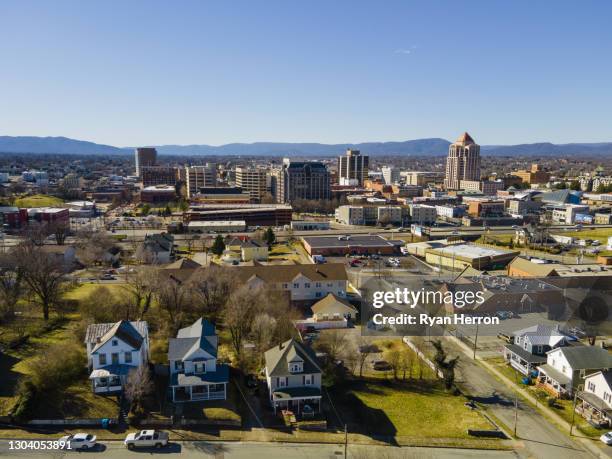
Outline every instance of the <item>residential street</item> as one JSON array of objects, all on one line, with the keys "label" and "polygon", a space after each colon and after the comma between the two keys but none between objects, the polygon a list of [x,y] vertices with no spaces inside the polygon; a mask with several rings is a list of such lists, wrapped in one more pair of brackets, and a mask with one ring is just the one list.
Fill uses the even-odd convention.
[{"label": "residential street", "polygon": [[[51,453],[47,452],[9,452],[7,442],[0,441],[0,458],[21,458],[19,459],[50,457],[56,459],[84,454],[89,457],[98,457],[122,459],[128,457],[143,457],[143,455],[178,456],[182,458],[249,459],[263,458],[272,459],[310,459],[333,458],[339,459],[344,457],[344,445],[310,444],[219,442],[192,442],[172,443],[168,448],[160,450],[153,450],[127,451],[121,442],[107,442],[99,447],[97,452],[82,453],[59,451]],[[515,458],[516,454],[511,451],[497,451],[439,448],[419,448],[379,446],[348,446],[348,457],[355,459],[437,459],[472,458],[476,459],[495,458],[504,459]]]},{"label": "residential street", "polygon": [[[517,431],[521,447],[518,451],[520,457],[535,457],[539,458],[572,459],[590,458],[594,456],[581,444],[572,440],[549,422],[538,412],[519,397]],[[482,367],[466,356],[452,338],[445,338],[445,345],[451,355],[461,355],[457,380],[458,384],[478,402],[486,405],[491,413],[511,429],[514,425],[515,414],[514,403],[514,393]],[[602,455],[608,454],[604,448],[612,449],[601,444]]]}]

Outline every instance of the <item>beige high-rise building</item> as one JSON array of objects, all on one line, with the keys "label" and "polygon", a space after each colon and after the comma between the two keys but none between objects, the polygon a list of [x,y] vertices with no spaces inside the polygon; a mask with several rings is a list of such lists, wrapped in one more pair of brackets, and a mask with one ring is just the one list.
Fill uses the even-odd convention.
[{"label": "beige high-rise building", "polygon": [[480,181],[480,147],[466,131],[453,143],[449,146],[449,150],[446,167],[446,174],[444,184],[447,190],[459,190],[461,181]]},{"label": "beige high-rise building", "polygon": [[206,165],[186,166],[184,171],[186,192],[188,197],[190,198],[199,192],[199,189],[203,187],[212,187],[216,186],[216,164],[212,163],[207,163]]},{"label": "beige high-rise building", "polygon": [[252,167],[236,167],[236,185],[242,188],[242,190],[248,192],[252,201],[255,202],[261,202],[267,191],[267,173],[265,169]]},{"label": "beige high-rise building", "polygon": [[338,156],[338,179],[340,185],[349,186],[362,186],[368,177],[369,165],[369,156],[361,154],[359,150],[347,149],[345,156]]}]

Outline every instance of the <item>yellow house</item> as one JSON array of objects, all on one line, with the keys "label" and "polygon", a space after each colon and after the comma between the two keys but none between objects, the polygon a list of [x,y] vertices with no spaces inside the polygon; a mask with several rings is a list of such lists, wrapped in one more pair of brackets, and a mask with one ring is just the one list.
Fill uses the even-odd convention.
[{"label": "yellow house", "polygon": [[254,261],[268,261],[268,247],[264,244],[260,242],[252,240],[242,242],[241,251],[241,258],[243,262]]}]

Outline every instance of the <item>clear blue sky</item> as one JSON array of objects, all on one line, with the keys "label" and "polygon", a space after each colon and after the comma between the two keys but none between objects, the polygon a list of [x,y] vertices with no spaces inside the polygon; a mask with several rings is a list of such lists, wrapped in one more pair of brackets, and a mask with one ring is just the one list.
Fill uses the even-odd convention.
[{"label": "clear blue sky", "polygon": [[506,144],[528,142],[612,141],[612,1],[475,1],[289,1],[60,1],[3,0],[0,4],[0,135],[61,135],[120,146],[268,141],[352,142],[440,137],[453,139],[467,129],[480,144]]}]

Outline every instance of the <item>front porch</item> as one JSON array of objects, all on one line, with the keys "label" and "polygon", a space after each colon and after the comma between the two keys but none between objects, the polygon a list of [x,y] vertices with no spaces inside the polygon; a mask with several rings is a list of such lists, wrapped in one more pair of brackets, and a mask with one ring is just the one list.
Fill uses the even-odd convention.
[{"label": "front porch", "polygon": [[136,367],[126,365],[116,364],[93,370],[89,377],[92,383],[92,389],[94,393],[101,394],[118,393],[122,391],[129,372]]},{"label": "front porch", "polygon": [[597,427],[610,427],[612,418],[612,409],[603,400],[592,393],[583,391],[579,391],[576,395],[578,403],[576,405],[576,411],[591,424]]},{"label": "front porch", "polygon": [[541,388],[554,395],[560,398],[571,396],[572,387],[570,378],[549,365],[545,364],[537,367],[538,371],[538,374],[536,382],[536,386]]},{"label": "front porch", "polygon": [[225,400],[227,397],[227,385],[229,381],[229,368],[227,365],[219,364],[214,372],[194,373],[176,373],[172,374],[170,384],[173,402],[184,402],[214,400]]},{"label": "front porch", "polygon": [[176,403],[177,402],[205,401],[208,400],[225,400],[227,396],[227,383],[222,383],[218,384],[206,384],[186,386],[172,386],[172,401]]},{"label": "front porch", "polygon": [[273,392],[271,402],[275,413],[280,409],[294,412],[299,415],[306,416],[313,415],[321,412],[321,393],[320,389],[312,387],[296,387],[294,388],[288,388],[278,389]]},{"label": "front porch", "polygon": [[546,363],[546,357],[531,354],[517,345],[512,344],[504,345],[504,359],[514,368],[521,373],[529,377],[533,371],[536,370],[537,366]]}]

